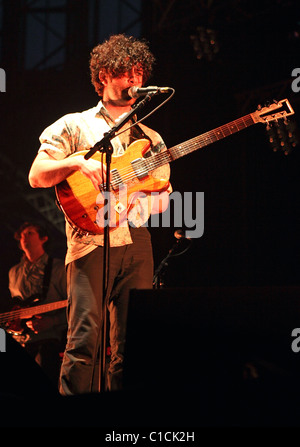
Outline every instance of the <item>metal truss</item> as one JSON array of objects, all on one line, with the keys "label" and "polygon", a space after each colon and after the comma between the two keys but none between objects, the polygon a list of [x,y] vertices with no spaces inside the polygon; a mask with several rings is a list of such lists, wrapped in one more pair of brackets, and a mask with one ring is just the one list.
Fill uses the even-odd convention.
[{"label": "metal truss", "polygon": [[141,0],[23,0],[0,0],[0,50],[2,59],[14,61],[14,66],[22,70],[63,69],[66,64],[83,54],[86,56],[88,48],[98,43],[113,33],[123,33],[130,32],[137,33],[142,19]]},{"label": "metal truss", "polygon": [[281,19],[284,13],[288,11],[293,14],[297,10],[298,4],[298,0],[265,0],[252,1],[242,0],[228,0],[224,1],[216,0],[153,0],[150,2],[145,2],[144,8],[144,12],[147,22],[145,25],[145,29],[147,36],[151,36],[151,40],[157,40],[161,41],[162,38],[169,38],[174,43],[188,39],[198,26],[206,27],[218,30],[224,29],[228,32],[230,32],[232,25],[238,25],[246,24],[256,19],[273,16]]},{"label": "metal truss", "polygon": [[2,218],[1,217],[2,224],[6,225],[9,229],[14,226],[10,223],[19,218],[28,218],[34,209],[36,215],[40,214],[47,222],[61,233],[65,235],[65,222],[63,214],[56,205],[54,191],[50,189],[32,189],[29,184],[27,177],[21,170],[16,168],[15,164],[7,157],[0,153],[0,157],[1,165],[0,169],[1,181],[1,190],[0,199]]},{"label": "metal truss", "polygon": [[[90,48],[101,41],[112,33],[138,33],[140,28],[142,15],[141,0],[0,0],[0,57],[1,65],[10,76],[10,81],[20,79],[22,73],[29,73],[41,71],[60,71],[66,69],[75,60],[86,59]],[[14,227],[9,218],[17,217],[21,202],[27,203],[28,211],[33,209],[62,233],[65,232],[64,216],[55,203],[55,197],[53,190],[31,189],[26,176],[21,170],[16,170],[14,163],[8,158],[10,153],[6,151],[7,157],[0,155],[2,177],[1,184],[5,180],[10,184],[10,188],[1,189],[0,200],[3,212],[1,216],[7,227]],[[23,92],[18,90],[18,85],[22,90],[23,84],[15,82],[11,100],[17,102]],[[41,84],[45,77],[41,77]]]}]

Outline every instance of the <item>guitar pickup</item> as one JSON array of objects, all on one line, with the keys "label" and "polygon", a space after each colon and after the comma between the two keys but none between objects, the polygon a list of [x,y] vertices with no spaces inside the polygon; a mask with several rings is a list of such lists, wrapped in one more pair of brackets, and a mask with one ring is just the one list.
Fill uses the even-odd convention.
[{"label": "guitar pickup", "polygon": [[146,169],[146,165],[143,159],[139,158],[140,159],[136,159],[131,162],[132,167],[135,172],[137,178],[140,179],[144,178],[144,177],[148,176],[148,170]]},{"label": "guitar pickup", "polygon": [[110,171],[111,179],[111,185],[113,189],[118,189],[123,183],[122,179],[117,169],[115,168]]}]

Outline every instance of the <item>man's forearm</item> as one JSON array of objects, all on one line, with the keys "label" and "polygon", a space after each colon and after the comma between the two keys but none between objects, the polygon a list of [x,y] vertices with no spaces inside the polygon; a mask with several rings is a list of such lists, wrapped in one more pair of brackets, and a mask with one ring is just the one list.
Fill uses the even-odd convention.
[{"label": "man's forearm", "polygon": [[83,155],[72,156],[59,160],[53,159],[46,153],[40,152],[37,156],[32,165],[29,174],[29,182],[32,188],[43,188],[52,187],[58,184],[64,180],[71,174],[76,171],[80,171],[85,176],[90,179],[95,189],[99,192],[99,187],[105,180],[105,167],[97,160],[90,158],[89,160],[85,160]]},{"label": "man's forearm", "polygon": [[30,170],[29,175],[29,182],[32,188],[45,188],[54,186],[63,181],[67,176],[71,174],[78,169],[77,160],[73,158],[67,158],[62,160],[40,159],[36,159],[33,164]]}]

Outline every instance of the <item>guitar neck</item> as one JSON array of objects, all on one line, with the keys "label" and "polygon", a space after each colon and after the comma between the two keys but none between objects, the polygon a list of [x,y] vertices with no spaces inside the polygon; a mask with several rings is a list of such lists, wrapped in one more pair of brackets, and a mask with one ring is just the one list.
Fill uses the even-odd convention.
[{"label": "guitar neck", "polygon": [[160,166],[173,161],[197,150],[229,136],[242,130],[256,123],[251,113],[238,119],[193,138],[186,141],[167,150],[156,155],[152,161],[151,156],[147,161],[147,166],[150,171]]},{"label": "guitar neck", "polygon": [[25,318],[29,318],[36,315],[48,312],[53,310],[57,310],[67,306],[67,300],[63,300],[42,305],[39,305],[27,308],[22,309],[18,309],[14,311],[7,312],[0,314],[0,323],[2,323],[17,319]]}]

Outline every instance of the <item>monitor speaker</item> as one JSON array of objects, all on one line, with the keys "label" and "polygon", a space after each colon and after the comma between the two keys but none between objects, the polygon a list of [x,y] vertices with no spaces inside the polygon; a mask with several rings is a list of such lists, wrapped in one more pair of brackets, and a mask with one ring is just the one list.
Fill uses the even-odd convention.
[{"label": "monitor speaker", "polygon": [[283,380],[291,382],[298,377],[300,355],[292,350],[292,331],[300,325],[300,287],[202,287],[197,289],[190,288],[147,290],[132,290],[130,298],[124,368],[124,387],[128,390],[140,389],[197,390],[202,391],[208,386],[222,388],[246,382],[268,380]]}]

